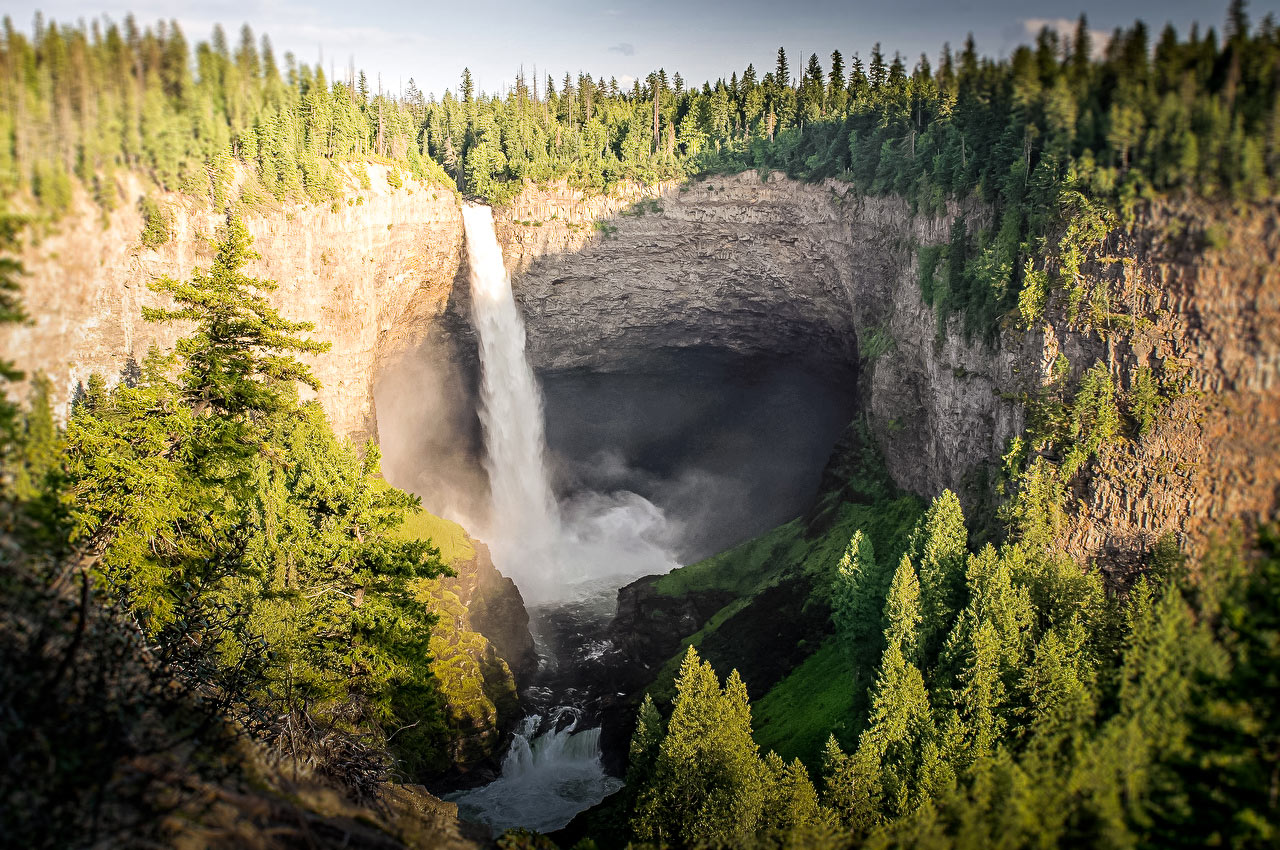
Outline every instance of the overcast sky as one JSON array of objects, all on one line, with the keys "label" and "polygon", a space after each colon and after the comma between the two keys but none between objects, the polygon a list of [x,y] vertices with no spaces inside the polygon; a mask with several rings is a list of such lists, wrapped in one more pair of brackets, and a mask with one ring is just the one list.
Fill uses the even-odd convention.
[{"label": "overcast sky", "polygon": [[[372,86],[380,72],[384,88],[398,92],[411,76],[429,94],[456,87],[461,68],[469,65],[481,90],[502,90],[520,67],[560,81],[567,70],[628,83],[658,66],[698,84],[754,63],[761,74],[773,67],[777,46],[785,46],[793,73],[800,73],[810,53],[817,53],[825,66],[832,49],[866,58],[873,43],[880,40],[888,57],[900,50],[913,66],[922,50],[935,62],[943,41],[958,46],[971,31],[982,54],[1004,56],[1049,21],[1068,27],[1083,10],[1100,36],[1141,17],[1155,34],[1169,21],[1185,34],[1192,21],[1221,30],[1226,4],[1173,0],[733,0],[545,0],[520,4],[480,0],[447,3],[418,0],[234,0],[193,3],[180,0],[138,0],[129,5],[93,5],[67,0],[32,3],[10,0],[3,11],[28,32],[37,10],[60,22],[105,15],[119,22],[131,10],[142,24],[176,17],[191,42],[207,39],[215,22],[222,23],[234,45],[243,22],[270,36],[279,57],[289,50],[300,60],[340,71],[351,62],[368,73]],[[1280,0],[1257,0],[1249,5],[1254,23],[1270,12],[1280,19]]]}]

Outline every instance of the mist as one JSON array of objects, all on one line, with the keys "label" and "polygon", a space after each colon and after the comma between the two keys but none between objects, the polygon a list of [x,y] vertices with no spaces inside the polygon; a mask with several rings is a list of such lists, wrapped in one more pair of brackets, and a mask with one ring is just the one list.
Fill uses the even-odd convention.
[{"label": "mist", "polygon": [[[628,372],[544,371],[537,374],[542,390],[550,472],[563,523],[565,574],[573,582],[614,579],[617,583],[705,558],[794,518],[810,506],[830,450],[855,411],[853,374],[820,363],[744,357],[709,349],[663,350]],[[420,496],[426,509],[455,520],[489,543],[495,539],[478,408],[478,373],[451,339],[431,338],[382,371],[374,391],[387,480]],[[500,570],[520,575],[519,565],[498,563]]]}]

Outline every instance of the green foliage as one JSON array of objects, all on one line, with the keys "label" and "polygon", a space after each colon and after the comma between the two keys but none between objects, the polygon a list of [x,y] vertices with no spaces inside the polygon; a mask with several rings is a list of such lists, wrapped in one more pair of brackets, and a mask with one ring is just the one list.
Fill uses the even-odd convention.
[{"label": "green foliage", "polygon": [[314,329],[313,323],[286,320],[270,305],[263,294],[276,290],[275,282],[246,277],[241,269],[258,255],[251,250],[251,239],[241,220],[231,215],[210,270],[193,272],[192,280],[181,282],[165,277],[149,284],[153,291],[170,296],[177,306],[171,309],[144,308],[143,316],[151,322],[195,322],[195,333],[179,341],[175,351],[185,367],[179,378],[182,396],[198,417],[208,411],[234,423],[247,426],[251,420],[276,414],[290,407],[292,386],[299,382],[314,388],[319,387],[309,368],[291,355],[295,353],[318,353],[327,351],[330,345],[305,339],[297,335]]},{"label": "green foliage", "polygon": [[764,751],[775,751],[785,758],[797,758],[815,768],[820,767],[824,745],[833,733],[851,741],[856,741],[855,694],[849,683],[854,680],[857,671],[843,642],[838,639],[828,639],[821,648],[793,670],[753,704],[756,740]]},{"label": "green foliage", "polygon": [[[1187,190],[1245,200],[1268,197],[1276,178],[1275,134],[1277,29],[1269,23],[1224,40],[1166,32],[1153,52],[1143,23],[1118,32],[1101,58],[1050,31],[1001,60],[981,57],[972,43],[956,58],[947,49],[937,67],[885,60],[878,47],[867,70],[859,58],[846,78],[840,51],[833,52],[828,74],[815,54],[795,81],[788,65],[760,76],[754,68],[693,87],[659,69],[628,87],[588,74],[530,81],[521,71],[504,94],[477,92],[468,72],[455,90],[427,97],[411,83],[400,96],[370,91],[367,81],[328,81],[322,68],[292,64],[283,74],[269,48],[233,54],[221,33],[192,49],[175,24],[139,30],[130,24],[44,25],[29,37],[11,29],[4,35],[5,71],[0,80],[7,144],[0,158],[8,186],[27,186],[54,219],[70,209],[72,174],[91,186],[118,167],[146,170],[161,188],[204,194],[215,204],[225,204],[233,162],[252,172],[240,190],[244,198],[301,196],[315,203],[335,197],[339,162],[352,161],[362,188],[369,188],[363,162],[372,159],[394,164],[389,183],[405,173],[497,202],[511,197],[525,184],[561,179],[588,192],[607,192],[623,180],[647,183],[693,175],[779,170],[803,180],[842,179],[864,193],[901,195],[922,213],[945,214],[948,200],[976,196],[994,209],[991,230],[968,233],[949,247],[947,286],[923,294],[943,315],[964,312],[966,332],[990,335],[1015,307],[1031,323],[1049,293],[1039,272],[1056,273],[1076,316],[1095,323],[1107,312],[1079,271],[1080,249],[1096,247],[1095,226],[1109,207],[1125,217],[1141,197]],[[933,264],[921,263],[923,284]]]},{"label": "green foliage", "polygon": [[168,242],[172,234],[172,225],[170,213],[149,196],[145,196],[140,200],[139,205],[143,220],[143,227],[140,237],[141,244],[145,247],[154,249]]},{"label": "green foliage", "polygon": [[1089,369],[1082,378],[1071,409],[1068,435],[1070,443],[1062,461],[1062,473],[1066,479],[1072,478],[1088,461],[1116,439],[1120,431],[1120,413],[1117,405],[1115,385],[1105,364],[1100,362]]},{"label": "green foliage", "polygon": [[[14,256],[19,248],[19,234],[26,223],[25,219],[9,212],[0,205],[0,324],[9,324],[25,321],[27,317],[22,305],[20,279],[25,272],[21,264]],[[24,377],[13,362],[5,358],[0,358],[0,446],[6,454],[16,436],[17,407],[8,399],[7,384]],[[0,460],[8,459],[0,455]]]},{"label": "green foliage", "polygon": [[[669,841],[684,846],[715,842],[730,843],[737,836],[750,836],[759,825],[764,802],[763,778],[756,744],[751,737],[750,712],[745,687],[735,671],[722,688],[713,669],[690,646],[676,683],[676,697],[667,729],[654,760],[650,783],[639,789],[632,827],[640,840]],[[644,726],[636,731],[642,745],[652,732]]]},{"label": "green foliage", "polygon": [[967,552],[967,532],[964,516],[958,497],[949,489],[935,499],[911,536],[908,551],[919,575],[919,602],[924,624],[921,634],[922,648],[926,653],[935,652],[958,612],[963,594],[964,565]]},{"label": "green foliage", "polygon": [[397,535],[405,515],[418,507],[417,499],[380,482],[376,447],[355,448],[337,439],[317,403],[299,404],[295,384],[316,382],[292,352],[320,352],[325,347],[297,336],[310,326],[281,318],[261,294],[275,285],[240,273],[251,254],[244,227],[232,218],[209,271],[196,271],[188,281],[160,280],[154,288],[174,297],[176,308],[147,310],[148,319],[191,322],[191,334],[179,340],[174,355],[148,354],[135,380],[110,389],[93,380],[67,425],[65,464],[71,538],[87,554],[104,589],[124,604],[151,640],[162,646],[218,611],[227,612],[225,626],[203,641],[226,665],[262,649],[263,660],[244,684],[245,698],[281,713],[304,712],[355,734],[379,739],[398,729],[393,747],[409,767],[433,763],[446,743],[437,688],[429,666],[432,614],[416,596],[415,583],[445,570],[430,543]]},{"label": "green foliage", "polygon": [[751,733],[751,714],[745,686],[735,670],[721,686],[713,669],[690,646],[680,670],[672,712],[664,734],[653,703],[646,698],[632,742],[633,761],[627,778],[636,800],[630,825],[638,840],[681,847],[708,846],[740,846],[763,834],[786,836],[824,827],[830,818],[821,808],[805,767],[797,760],[787,765],[774,752],[761,759]]},{"label": "green foliage", "polygon": [[865,364],[874,363],[876,359],[894,349],[896,342],[887,327],[877,327],[872,329],[862,342],[860,348],[860,355]]},{"label": "green foliage", "polygon": [[21,424],[15,436],[16,458],[12,465],[12,490],[17,499],[24,502],[31,502],[41,499],[51,486],[56,486],[52,479],[59,471],[64,446],[61,434],[56,424],[51,403],[52,384],[46,375],[39,373],[33,377],[26,410],[21,413]]},{"label": "green foliage", "polygon": [[832,584],[832,619],[843,648],[851,657],[855,657],[870,635],[880,631],[880,607],[878,600],[882,598],[885,588],[885,576],[874,556],[874,551],[868,536],[858,529],[854,534],[836,566]]}]

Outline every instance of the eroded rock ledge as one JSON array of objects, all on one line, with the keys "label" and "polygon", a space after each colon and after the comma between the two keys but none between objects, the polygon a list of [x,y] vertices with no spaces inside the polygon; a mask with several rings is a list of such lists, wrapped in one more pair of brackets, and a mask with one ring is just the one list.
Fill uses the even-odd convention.
[{"label": "eroded rock ledge", "polygon": [[[751,174],[623,190],[614,197],[589,197],[563,186],[530,187],[497,216],[498,232],[527,318],[530,353],[537,369],[630,370],[661,349],[698,346],[784,358],[818,358],[857,383],[861,404],[895,481],[927,498],[950,486],[972,504],[984,491],[983,468],[999,458],[1024,421],[1017,397],[1040,386],[1059,350],[1080,370],[1102,356],[1121,372],[1152,359],[1185,364],[1191,384],[1204,394],[1180,402],[1169,423],[1138,443],[1106,451],[1078,490],[1075,519],[1063,543],[1079,556],[1138,551],[1167,529],[1200,541],[1232,518],[1256,519],[1273,513],[1280,480],[1280,414],[1276,400],[1280,319],[1276,209],[1151,209],[1132,231],[1116,234],[1107,249],[1122,261],[1097,270],[1146,329],[1132,346],[1069,329],[1059,320],[1031,333],[1008,331],[997,349],[966,342],[955,326],[942,328],[918,295],[916,246],[946,241],[956,208],[939,217],[914,216],[902,200],[859,197],[840,183],[808,184]],[[335,350],[315,360],[324,406],[339,431],[360,437],[377,431],[372,388],[378,373],[430,335],[446,338],[458,358],[474,358],[458,197],[449,191],[409,182],[393,191],[378,166],[370,166],[372,190],[356,190],[336,209],[296,205],[248,218],[261,258],[252,272],[281,282],[275,301],[287,315],[313,320]],[[152,342],[169,345],[175,332],[143,324],[139,308],[154,301],[144,284],[155,275],[183,276],[207,260],[203,236],[212,232],[217,218],[170,198],[177,211],[175,240],[155,252],[136,246],[142,222],[131,204],[112,214],[105,230],[89,205],[27,254],[29,327],[0,330],[0,347],[28,370],[42,369],[53,377],[63,400],[93,370],[113,376]],[[1221,221],[1228,248],[1214,251],[1166,236],[1178,218]],[[860,344],[874,334],[893,343],[875,358],[862,357]],[[983,211],[968,209],[971,228]]]}]

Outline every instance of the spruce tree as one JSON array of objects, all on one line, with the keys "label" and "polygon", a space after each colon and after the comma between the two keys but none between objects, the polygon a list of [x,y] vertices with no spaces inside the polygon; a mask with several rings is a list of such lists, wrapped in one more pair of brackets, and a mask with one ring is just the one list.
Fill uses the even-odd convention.
[{"label": "spruce tree", "polygon": [[764,803],[764,784],[757,746],[751,736],[750,709],[745,686],[735,670],[730,674],[722,690],[712,666],[701,660],[692,646],[686,654],[676,684],[676,696],[666,734],[659,749],[650,784],[639,790],[632,828],[640,840],[689,846],[711,843],[731,844],[744,840],[758,829]]},{"label": "spruce tree", "polygon": [[883,572],[877,564],[869,537],[860,530],[855,532],[836,566],[832,582],[832,620],[841,641],[841,648],[855,664],[855,672],[865,664],[869,668],[874,665],[879,654],[882,629],[883,600],[885,591]]},{"label": "spruce tree", "polygon": [[965,561],[968,554],[965,521],[958,497],[949,489],[936,497],[912,535],[908,548],[919,575],[923,650],[927,658],[936,653],[963,603]]}]

